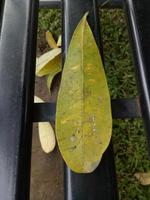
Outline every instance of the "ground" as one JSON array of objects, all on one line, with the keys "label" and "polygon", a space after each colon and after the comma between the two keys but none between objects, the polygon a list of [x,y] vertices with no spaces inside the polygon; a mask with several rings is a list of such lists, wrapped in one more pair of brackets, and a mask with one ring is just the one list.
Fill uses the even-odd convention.
[{"label": "ground", "polygon": [[[138,119],[134,120],[113,120],[113,142],[114,146],[116,167],[120,200],[149,200],[150,192],[150,186],[141,186],[134,176],[136,172],[150,171],[150,163],[148,159],[146,139],[143,127],[142,120]],[[122,10],[110,10],[108,11],[104,10],[100,12],[101,16],[102,32],[102,37],[104,48],[105,62],[105,66],[110,92],[112,98],[133,97],[138,94],[135,82],[135,75],[131,56],[131,52],[128,39],[127,28]],[[31,196],[31,200],[63,200],[63,180],[62,159],[57,149],[52,154],[48,155],[43,153],[40,147],[36,124],[34,127],[33,139],[32,160]],[[59,10],[40,10],[39,17],[38,42],[37,49],[37,56],[48,50],[48,46],[46,44],[44,35],[46,30],[51,30],[56,38],[57,38],[61,31],[60,20],[61,15]],[[36,89],[35,93],[46,100],[49,100],[49,97],[45,82],[45,78],[36,79]],[[55,91],[52,100],[55,100]]]},{"label": "ground", "polygon": [[[42,151],[39,140],[38,133],[38,125],[39,124],[35,123],[33,129],[33,134],[32,155],[32,160],[31,181],[31,194],[30,199],[33,200],[63,200],[63,164],[62,159],[59,152],[57,147],[51,154],[46,154]],[[53,93],[53,98],[49,98],[49,93],[46,86],[46,81],[45,77],[43,78],[37,78],[36,81],[35,86],[35,91],[36,95],[41,97],[46,101],[55,101],[57,87],[54,88]]]}]

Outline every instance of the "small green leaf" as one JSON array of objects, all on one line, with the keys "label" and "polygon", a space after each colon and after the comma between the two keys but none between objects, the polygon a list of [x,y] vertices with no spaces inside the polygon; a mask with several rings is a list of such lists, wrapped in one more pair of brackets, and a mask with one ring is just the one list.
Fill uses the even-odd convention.
[{"label": "small green leaf", "polygon": [[110,142],[112,131],[112,124],[111,105],[109,91],[101,58],[99,51],[90,28],[86,20],[87,14],[82,18],[72,37],[63,71],[60,89],[58,94],[56,118],[56,135],[60,151],[66,163],[74,171],[80,173],[89,173],[94,171],[99,164],[103,154],[107,148]]},{"label": "small green leaf", "polygon": [[58,71],[60,69],[61,65],[61,49],[59,48],[55,48],[57,49],[54,49],[44,54],[38,58],[37,57],[36,63],[37,61],[36,66],[36,75],[40,77],[46,75],[50,74],[52,70],[53,71]]},{"label": "small green leaf", "polygon": [[46,39],[49,45],[52,49],[57,48],[58,48],[58,47],[55,40],[54,40],[53,36],[51,32],[47,31],[46,34]]},{"label": "small green leaf", "polygon": [[[42,148],[45,153],[49,153],[54,150],[56,143],[54,131],[50,123],[48,122],[39,122],[38,125],[39,135],[40,143]],[[34,102],[36,103],[40,103],[44,102],[43,100],[36,96],[34,98]]]}]

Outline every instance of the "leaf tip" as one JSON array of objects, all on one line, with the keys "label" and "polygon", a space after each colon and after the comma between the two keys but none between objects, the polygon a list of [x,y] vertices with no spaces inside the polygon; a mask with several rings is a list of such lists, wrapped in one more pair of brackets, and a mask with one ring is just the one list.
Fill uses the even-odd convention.
[{"label": "leaf tip", "polygon": [[89,16],[89,11],[87,11],[84,15],[83,17],[86,21],[88,14]]}]

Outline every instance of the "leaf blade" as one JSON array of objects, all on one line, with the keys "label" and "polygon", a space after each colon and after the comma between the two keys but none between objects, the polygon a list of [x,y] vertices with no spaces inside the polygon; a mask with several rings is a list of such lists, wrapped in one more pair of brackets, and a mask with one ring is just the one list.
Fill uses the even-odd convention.
[{"label": "leaf blade", "polygon": [[55,68],[54,70],[51,70],[47,78],[47,86],[50,93],[52,82],[53,80],[56,75],[61,72],[61,68],[57,68],[59,67]]},{"label": "leaf blade", "polygon": [[[56,141],[54,131],[50,123],[51,122],[39,122],[38,125],[39,137],[41,146],[43,151],[48,154],[49,153],[53,151],[56,145]],[[36,96],[34,96],[34,102],[37,103],[43,103],[44,101],[40,98]]]},{"label": "leaf blade", "polygon": [[100,55],[91,30],[86,20],[87,14],[81,20],[74,33],[68,50],[68,53],[64,67],[57,103],[56,122],[56,134],[58,143],[62,156],[69,167],[74,171],[80,173],[89,173],[95,170],[99,163],[104,152],[108,146],[110,141],[112,129],[112,118],[111,113],[110,98],[106,79]]},{"label": "leaf blade", "polygon": [[60,35],[57,42],[57,46],[60,47],[62,46],[62,39],[61,35]]},{"label": "leaf blade", "polygon": [[141,185],[145,186],[150,185],[150,172],[144,172],[146,173],[139,172],[137,173],[134,174],[134,175],[140,183]]},{"label": "leaf blade", "polygon": [[46,34],[46,40],[49,45],[52,49],[54,49],[58,47],[56,42],[51,32],[49,31],[47,31]]},{"label": "leaf blade", "polygon": [[52,71],[58,69],[62,68],[61,67],[61,49],[59,48],[55,49],[54,49],[44,54],[38,58],[37,57],[36,64],[36,76],[42,77],[43,76],[48,74]]}]

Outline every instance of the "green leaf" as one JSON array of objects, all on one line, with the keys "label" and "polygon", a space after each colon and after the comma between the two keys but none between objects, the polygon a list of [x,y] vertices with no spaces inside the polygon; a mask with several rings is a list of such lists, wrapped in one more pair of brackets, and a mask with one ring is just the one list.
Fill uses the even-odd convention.
[{"label": "green leaf", "polygon": [[49,45],[52,49],[57,48],[58,48],[56,41],[55,41],[51,32],[47,31],[46,34],[46,40]]},{"label": "green leaf", "polygon": [[56,118],[56,135],[60,151],[66,163],[74,172],[81,173],[89,173],[94,171],[99,164],[103,154],[107,148],[110,142],[112,131],[112,121],[110,97],[104,70],[100,54],[91,30],[86,20],[87,14],[81,20],[74,33],[68,50],[68,54],[66,60],[63,71],[61,84],[58,96]]},{"label": "green leaf", "polygon": [[54,77],[60,72],[61,72],[61,66],[59,69],[58,67],[56,68],[51,69],[51,70],[48,76],[47,81],[47,86],[50,93],[50,91],[52,82]]},{"label": "green leaf", "polygon": [[[56,143],[54,131],[50,123],[48,122],[39,122],[38,125],[39,135],[40,143],[42,148],[45,153],[49,153],[54,150]],[[36,96],[34,96],[34,102],[36,103],[40,103],[45,102],[42,99]]]},{"label": "green leaf", "polygon": [[56,48],[44,54],[38,58],[37,57],[36,64],[36,75],[40,77],[51,73],[51,71],[59,70],[61,66],[61,50],[60,48]]}]

